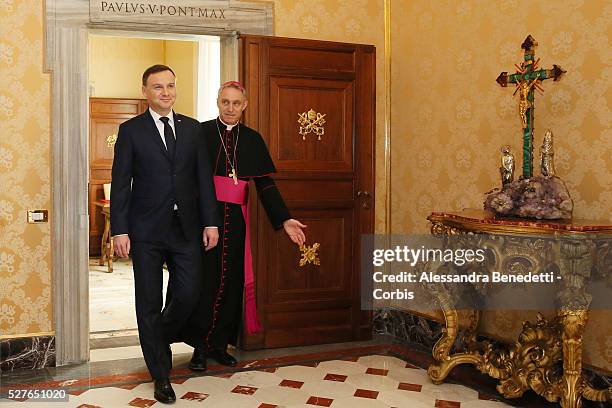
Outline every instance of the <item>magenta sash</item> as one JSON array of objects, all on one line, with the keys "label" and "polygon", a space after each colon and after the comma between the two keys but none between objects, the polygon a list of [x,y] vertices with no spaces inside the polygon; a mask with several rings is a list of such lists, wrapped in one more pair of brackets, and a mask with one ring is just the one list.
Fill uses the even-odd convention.
[{"label": "magenta sash", "polygon": [[250,240],[250,230],[248,204],[248,181],[238,180],[238,185],[234,185],[234,181],[231,177],[214,176],[214,183],[216,191],[216,196],[218,201],[232,203],[241,205],[242,212],[244,219],[246,231],[244,254],[244,276],[245,298],[245,315],[247,334],[253,334],[259,332],[263,329],[257,315],[255,296],[255,289],[254,274],[252,264],[252,260]]}]

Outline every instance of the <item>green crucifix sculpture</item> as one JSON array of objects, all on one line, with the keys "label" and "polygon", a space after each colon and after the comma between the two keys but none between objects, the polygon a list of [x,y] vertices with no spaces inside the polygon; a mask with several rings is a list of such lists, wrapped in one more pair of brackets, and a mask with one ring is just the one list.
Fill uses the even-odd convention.
[{"label": "green crucifix sculpture", "polygon": [[538,44],[530,34],[524,41],[521,47],[524,51],[524,61],[519,65],[515,65],[517,72],[510,75],[506,72],[502,72],[496,80],[502,87],[507,87],[508,83],[516,84],[516,89],[514,94],[519,93],[519,113],[522,124],[523,134],[523,172],[522,179],[533,177],[533,147],[534,115],[534,88],[544,91],[539,84],[544,80],[552,78],[557,82],[565,72],[560,66],[554,64],[552,69],[538,69],[539,59],[534,61],[535,55],[535,49]]}]

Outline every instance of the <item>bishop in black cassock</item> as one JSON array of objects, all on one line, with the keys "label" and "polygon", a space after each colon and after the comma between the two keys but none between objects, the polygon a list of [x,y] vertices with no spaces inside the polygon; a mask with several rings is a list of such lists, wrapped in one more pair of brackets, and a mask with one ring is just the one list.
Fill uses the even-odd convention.
[{"label": "bishop in black cassock", "polygon": [[[301,246],[306,241],[302,229],[307,226],[292,218],[271,175],[276,171],[265,142],[259,133],[239,122],[241,115],[247,104],[244,88],[239,82],[231,81],[221,85],[218,98],[219,118],[202,123],[203,131],[213,166],[218,210],[222,218],[222,225],[219,231],[219,245],[204,255],[205,269],[204,292],[198,309],[191,320],[191,334],[204,338],[204,345],[195,349],[189,368],[196,370],[206,370],[206,356],[212,357],[219,363],[232,366],[236,364],[234,357],[227,353],[227,344],[235,344],[239,331],[242,326],[243,297],[245,301],[245,321],[248,334],[262,330],[256,316],[254,284],[248,239],[248,209],[245,202],[248,197],[248,181],[253,180],[260,200],[274,228],[279,229],[283,228],[293,242]],[[236,191],[242,191],[242,196]]]}]

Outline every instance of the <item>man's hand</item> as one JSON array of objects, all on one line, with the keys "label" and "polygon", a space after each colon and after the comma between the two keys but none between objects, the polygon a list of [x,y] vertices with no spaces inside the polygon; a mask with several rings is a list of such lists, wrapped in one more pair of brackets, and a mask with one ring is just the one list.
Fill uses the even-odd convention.
[{"label": "man's hand", "polygon": [[291,240],[291,241],[300,246],[302,246],[306,241],[305,233],[301,230],[307,227],[307,226],[294,219],[290,219],[283,222],[283,227],[285,231]]},{"label": "man's hand", "polygon": [[120,235],[113,238],[114,253],[119,257],[122,258],[128,258],[131,246],[130,240],[128,235]]},{"label": "man's hand", "polygon": [[205,228],[203,232],[203,243],[206,251],[207,251],[213,248],[217,245],[219,236],[218,232],[218,228]]}]

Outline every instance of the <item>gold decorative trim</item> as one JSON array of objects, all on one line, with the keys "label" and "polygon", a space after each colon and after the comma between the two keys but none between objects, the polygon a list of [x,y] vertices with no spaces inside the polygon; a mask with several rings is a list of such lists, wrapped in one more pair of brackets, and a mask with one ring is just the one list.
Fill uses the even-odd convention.
[{"label": "gold decorative trim", "polygon": [[562,228],[556,229],[527,225],[513,226],[505,224],[504,225],[484,223],[463,219],[450,219],[433,214],[426,218],[432,223],[431,232],[445,232],[445,230],[454,231],[459,230],[465,232],[494,233],[503,234],[508,234],[533,235],[534,233],[546,235],[568,235],[572,236],[579,235],[591,235],[598,232],[587,230],[563,229]]},{"label": "gold decorative trim", "polygon": [[323,135],[325,130],[323,125],[326,123],[325,116],[327,115],[317,112],[312,108],[306,112],[298,113],[298,122],[300,126],[299,130],[299,134],[302,135],[302,139],[306,141],[306,135],[312,132],[317,136],[317,140],[320,141]]},{"label": "gold decorative trim", "polygon": [[320,247],[320,243],[315,242],[311,247],[304,245],[300,246],[300,251],[302,252],[302,256],[299,262],[299,266],[302,267],[307,264],[311,263],[318,266],[320,265],[320,259],[317,252]]},{"label": "gold decorative trim", "polygon": [[456,235],[462,232],[456,228],[448,226],[441,222],[436,221],[432,221],[432,224],[430,230],[432,235],[436,236],[451,235]]},{"label": "gold decorative trim", "polygon": [[390,235],[392,231],[391,228],[391,212],[392,208],[391,201],[392,197],[391,173],[391,84],[391,64],[392,60],[391,37],[391,0],[384,0],[384,70],[385,92],[384,136],[385,168],[385,234]]}]

